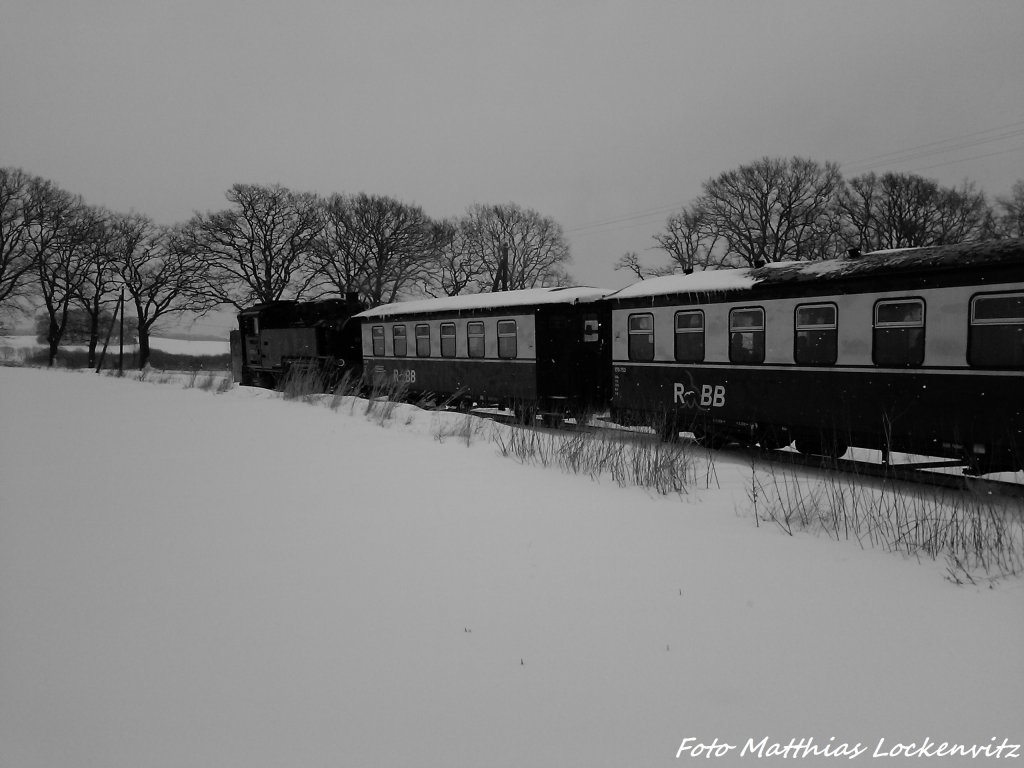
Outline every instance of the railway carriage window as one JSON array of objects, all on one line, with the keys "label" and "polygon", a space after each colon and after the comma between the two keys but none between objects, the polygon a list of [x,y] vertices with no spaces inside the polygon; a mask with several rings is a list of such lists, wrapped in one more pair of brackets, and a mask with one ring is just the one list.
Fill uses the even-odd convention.
[{"label": "railway carriage window", "polygon": [[650,361],[654,359],[654,323],[652,314],[636,314],[628,316],[628,358],[633,361]]},{"label": "railway carriage window", "polygon": [[416,348],[416,355],[419,357],[430,357],[430,326],[426,324],[418,324],[415,326]]},{"label": "railway carriage window", "polygon": [[469,358],[481,358],[485,357],[484,323],[480,321],[467,322],[467,350]]},{"label": "railway carriage window", "polygon": [[834,365],[837,360],[837,310],[835,304],[798,306],[795,311],[795,340],[794,361],[800,365]]},{"label": "railway carriage window", "polygon": [[403,357],[407,355],[407,339],[406,326],[402,325],[395,325],[393,328],[393,355],[397,357]]},{"label": "railway carriage window", "polygon": [[440,325],[441,357],[456,357],[456,327],[454,323],[444,323]]},{"label": "railway carriage window", "polygon": [[729,317],[730,335],[729,353],[730,361],[736,363],[763,363],[765,358],[765,335],[764,312],[762,308],[731,309]]},{"label": "railway carriage window", "polygon": [[873,353],[875,365],[901,367],[920,366],[924,361],[925,305],[921,299],[903,299],[899,300],[878,302],[875,307],[873,338]]},{"label": "railway carriage window", "polygon": [[515,320],[499,320],[497,324],[498,353],[499,358],[508,359],[515,359],[517,356],[517,329]]},{"label": "railway carriage window", "polygon": [[1024,368],[1024,293],[976,296],[972,301],[968,349],[968,363],[974,366],[1000,368]]},{"label": "railway carriage window", "polygon": [[372,352],[373,356],[383,356],[385,353],[385,333],[384,326],[372,326],[371,330],[372,348]]},{"label": "railway carriage window", "polygon": [[681,362],[703,362],[705,354],[704,313],[699,310],[694,311],[684,311],[675,313],[675,360]]}]

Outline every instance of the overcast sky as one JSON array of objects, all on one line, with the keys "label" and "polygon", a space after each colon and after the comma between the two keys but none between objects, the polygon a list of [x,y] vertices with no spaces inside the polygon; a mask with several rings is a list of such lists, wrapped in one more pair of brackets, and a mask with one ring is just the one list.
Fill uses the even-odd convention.
[{"label": "overcast sky", "polygon": [[651,240],[671,211],[693,200],[705,179],[763,156],[800,156],[840,162],[847,177],[869,170],[917,172],[951,185],[969,178],[990,195],[1005,194],[1024,173],[1024,2],[1020,0],[679,0],[622,2],[374,0],[0,0],[0,164],[22,168],[115,211],[139,210],[168,225],[227,205],[223,194],[234,182],[279,183],[298,191],[384,194],[422,206],[432,217],[458,216],[472,203],[514,202],[557,219],[570,239],[576,282],[619,288],[629,279],[610,267],[625,251],[637,250],[650,264],[662,261]]}]

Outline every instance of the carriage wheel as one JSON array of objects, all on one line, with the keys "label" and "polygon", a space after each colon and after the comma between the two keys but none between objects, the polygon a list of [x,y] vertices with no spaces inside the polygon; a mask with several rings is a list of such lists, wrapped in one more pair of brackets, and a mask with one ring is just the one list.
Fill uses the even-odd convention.
[{"label": "carriage wheel", "polygon": [[529,402],[518,402],[513,407],[513,414],[515,423],[525,426],[534,426],[537,414],[536,404]]}]

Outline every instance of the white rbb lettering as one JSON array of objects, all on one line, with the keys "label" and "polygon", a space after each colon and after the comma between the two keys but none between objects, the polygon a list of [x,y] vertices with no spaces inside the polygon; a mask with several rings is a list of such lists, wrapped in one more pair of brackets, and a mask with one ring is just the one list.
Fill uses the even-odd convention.
[{"label": "white rbb lettering", "polygon": [[701,389],[700,404],[701,407],[710,407],[712,403],[712,389],[711,385],[702,385]]},{"label": "white rbb lettering", "polygon": [[712,407],[723,407],[725,404],[725,387],[722,385],[717,385],[714,389],[714,393],[712,403]]},{"label": "white rbb lettering", "polygon": [[701,385],[699,389],[689,389],[684,382],[673,382],[673,403],[688,408],[699,408],[703,409],[724,407],[725,403],[726,389],[724,385]]}]

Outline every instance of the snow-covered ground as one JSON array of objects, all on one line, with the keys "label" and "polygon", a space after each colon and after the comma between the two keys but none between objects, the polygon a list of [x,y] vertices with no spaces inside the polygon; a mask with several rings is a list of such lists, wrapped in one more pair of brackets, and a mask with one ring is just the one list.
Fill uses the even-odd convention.
[{"label": "snow-covered ground", "polygon": [[[150,348],[173,354],[208,356],[227,354],[231,351],[227,339],[222,341],[173,339],[160,337],[150,337]],[[40,344],[35,336],[24,335],[0,336],[0,360],[19,359],[34,351],[44,349],[45,345]],[[84,351],[88,347],[83,345],[63,345],[61,349],[67,351]],[[117,341],[112,341],[110,349],[117,350]],[[135,350],[136,345],[126,345],[126,349]]]},{"label": "snow-covered ground", "polygon": [[[331,408],[283,400],[272,392],[234,388],[222,394],[72,372],[0,367],[0,763],[4,768],[258,766],[656,766],[705,760],[679,748],[718,740],[721,765],[786,763],[810,750],[770,759],[772,743],[840,751],[862,749],[855,762],[872,764],[901,745],[952,742],[988,748],[1024,743],[1024,577],[1007,577],[958,587],[945,577],[946,564],[754,523],[747,494],[753,469],[741,459],[721,457],[686,494],[668,496],[503,459],[485,431],[511,428],[480,422],[467,441],[460,433],[466,417],[399,406],[388,419],[366,417],[364,400]],[[927,765],[975,765],[989,760],[935,757]],[[841,757],[810,757],[803,764],[832,764]]]}]

